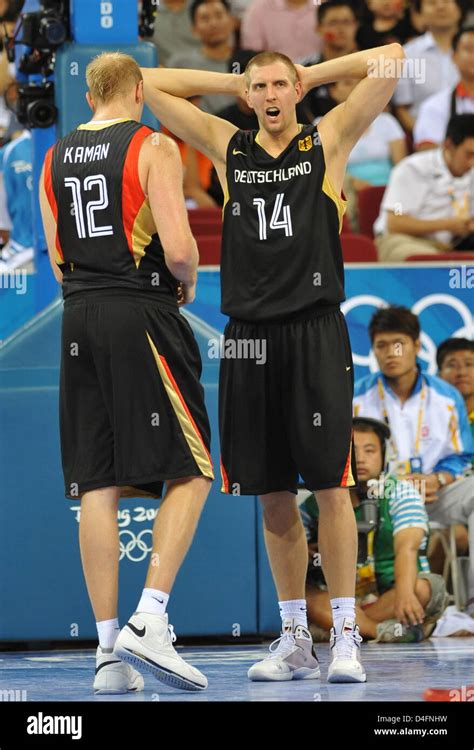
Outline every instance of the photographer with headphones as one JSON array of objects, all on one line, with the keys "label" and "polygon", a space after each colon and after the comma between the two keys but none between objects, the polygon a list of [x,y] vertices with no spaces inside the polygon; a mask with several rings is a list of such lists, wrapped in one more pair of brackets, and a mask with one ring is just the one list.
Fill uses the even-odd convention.
[{"label": "photographer with headphones", "polygon": [[[390,428],[385,424],[375,419],[357,416],[353,419],[355,452],[359,485],[350,491],[359,533],[359,556],[357,570],[357,601],[356,614],[361,636],[383,642],[418,642],[430,636],[446,605],[446,591],[443,578],[430,572],[426,551],[429,531],[428,520],[423,500],[413,481],[399,480],[392,476],[384,474],[386,443],[390,436]],[[324,562],[317,552],[318,509],[315,496],[309,493],[299,507],[309,546],[309,562],[306,593],[309,619],[313,626],[313,636],[325,639],[332,622],[331,608],[323,574]]]}]

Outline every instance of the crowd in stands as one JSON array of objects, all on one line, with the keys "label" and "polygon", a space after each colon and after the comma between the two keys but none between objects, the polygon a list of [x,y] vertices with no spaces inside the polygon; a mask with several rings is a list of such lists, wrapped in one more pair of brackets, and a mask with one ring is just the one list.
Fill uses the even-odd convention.
[{"label": "crowd in stands", "polygon": [[[311,0],[164,0],[158,7],[154,35],[160,64],[169,67],[189,67],[203,70],[241,72],[252,55],[263,50],[276,50],[286,54],[296,63],[311,65],[364,49],[368,49],[396,41],[405,46],[406,63],[390,104],[362,137],[350,156],[343,192],[348,200],[345,229],[359,232],[359,206],[365,190],[375,187],[388,189],[370,193],[370,200],[379,206],[369,231],[375,242],[374,252],[380,261],[401,261],[414,254],[428,255],[456,251],[474,251],[474,12],[468,0],[325,0],[316,4]],[[185,147],[185,194],[190,208],[222,205],[223,196],[211,163]],[[349,96],[355,81],[340,81],[313,88],[297,106],[298,122],[314,123]],[[256,118],[243,100],[234,101],[222,95],[200,97],[195,106],[224,117],[240,128],[256,128]]]}]

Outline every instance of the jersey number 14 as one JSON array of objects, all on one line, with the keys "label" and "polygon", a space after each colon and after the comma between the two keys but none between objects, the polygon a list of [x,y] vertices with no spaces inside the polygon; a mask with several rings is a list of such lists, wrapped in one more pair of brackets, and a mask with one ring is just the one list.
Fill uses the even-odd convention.
[{"label": "jersey number 14", "polygon": [[[275,203],[269,225],[271,229],[284,229],[286,237],[293,236],[290,209],[290,205],[283,206],[284,192],[276,195]],[[265,200],[262,198],[253,198],[253,204],[257,206],[259,222],[259,240],[267,240],[267,226],[265,210]],[[281,212],[283,218],[279,218]]]}]

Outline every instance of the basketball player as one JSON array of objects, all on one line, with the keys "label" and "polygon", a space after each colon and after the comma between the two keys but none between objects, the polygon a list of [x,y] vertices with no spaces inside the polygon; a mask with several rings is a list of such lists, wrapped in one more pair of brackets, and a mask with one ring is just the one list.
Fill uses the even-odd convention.
[{"label": "basketball player", "polygon": [[[114,52],[97,56],[87,67],[88,101],[94,117],[57,142],[46,154],[40,185],[41,208],[53,273],[62,286],[64,301],[60,395],[61,445],[66,497],[81,499],[80,548],[85,578],[97,625],[99,641],[94,689],[96,693],[122,693],[143,689],[143,678],[130,664],[177,688],[196,691],[207,687],[206,677],[179,656],[172,645],[176,639],[165,612],[173,582],[188,549],[214,476],[209,451],[210,430],[200,382],[201,364],[199,350],[190,327],[177,306],[194,300],[198,251],[189,227],[182,189],[182,166],[175,142],[139,123],[144,105],[142,73],[132,57]],[[117,511],[120,497],[160,498],[165,482],[167,490],[153,528],[153,550],[144,589],[135,612],[120,633],[117,617],[119,550]]]},{"label": "basketball player", "polygon": [[[334,617],[331,641],[332,657],[328,675],[329,682],[365,682],[366,675],[359,658],[361,639],[355,621],[356,528],[348,488],[355,485],[351,419],[353,376],[351,350],[346,324],[338,305],[344,300],[343,265],[339,236],[345,205],[340,193],[347,160],[355,143],[390,100],[404,53],[400,45],[394,44],[348,55],[307,68],[297,67],[284,54],[263,52],[250,60],[242,76],[188,70],[160,69],[144,71],[146,102],[170,130],[213,160],[225,194],[221,264],[222,312],[231,317],[225,329],[224,352],[228,342],[252,342],[267,351],[264,366],[251,357],[223,358],[220,373],[220,428],[223,492],[259,495],[263,506],[265,540],[280,605],[282,632],[265,659],[252,666],[248,674],[251,680],[317,679],[321,673],[307,626],[304,592],[307,558],[305,538],[295,499],[299,472],[316,495],[320,514],[320,549]],[[183,98],[196,94],[224,93],[244,96],[259,119],[259,131],[242,131],[217,117],[198,111]],[[332,110],[315,126],[297,124],[295,106],[310,88],[345,78],[360,80],[346,101]]]}]

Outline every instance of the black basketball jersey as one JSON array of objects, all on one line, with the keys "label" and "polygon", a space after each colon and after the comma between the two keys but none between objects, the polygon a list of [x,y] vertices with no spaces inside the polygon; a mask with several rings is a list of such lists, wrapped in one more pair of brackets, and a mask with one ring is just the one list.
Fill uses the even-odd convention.
[{"label": "black basketball jersey", "polygon": [[133,120],[125,119],[108,123],[92,122],[82,125],[60,140],[47,152],[45,163],[45,190],[57,223],[56,260],[63,273],[63,297],[76,292],[99,288],[120,287],[176,299],[178,283],[165,264],[164,252],[156,230],[149,203],[139,182],[138,162],[141,145],[152,130]]},{"label": "black basketball jersey", "polygon": [[335,193],[327,177],[324,157],[316,125],[300,126],[300,131],[277,158],[270,156],[258,143],[257,131],[237,131],[228,144],[226,169],[227,193],[223,211],[223,233],[221,259],[222,312],[232,317],[253,321],[283,318],[311,308],[338,304],[345,299],[343,262],[339,236],[346,202]]}]

